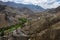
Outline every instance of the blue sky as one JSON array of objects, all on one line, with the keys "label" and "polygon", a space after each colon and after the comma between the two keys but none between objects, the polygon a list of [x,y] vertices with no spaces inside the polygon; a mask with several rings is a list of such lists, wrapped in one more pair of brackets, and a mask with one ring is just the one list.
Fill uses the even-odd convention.
[{"label": "blue sky", "polygon": [[12,1],[16,3],[20,3],[27,4],[31,4],[38,5],[46,9],[47,8],[51,9],[49,8],[55,8],[59,6],[60,6],[60,0],[0,0],[1,1],[7,2],[8,1]]}]

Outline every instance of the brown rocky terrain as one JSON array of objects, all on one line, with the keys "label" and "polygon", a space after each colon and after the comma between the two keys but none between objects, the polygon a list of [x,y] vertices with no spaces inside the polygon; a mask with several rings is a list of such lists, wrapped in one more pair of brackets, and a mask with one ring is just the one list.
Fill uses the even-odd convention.
[{"label": "brown rocky terrain", "polygon": [[[11,33],[9,33],[9,35],[8,35],[8,40],[60,40],[60,7],[57,8],[56,9],[52,9],[53,10],[45,11],[45,12],[35,13],[35,14],[32,14],[33,12],[26,8],[23,8],[23,9],[11,8],[11,7],[6,6],[5,8],[3,7],[4,9],[2,9],[2,11],[0,11],[0,27],[7,26],[8,25],[9,26],[9,25],[15,24],[17,21],[18,18],[24,17],[28,19],[27,22],[25,25],[22,29],[19,28],[19,29],[17,29],[17,33],[16,30]],[[0,10],[1,10],[1,7],[0,7]],[[5,38],[4,40],[6,40]],[[2,40],[3,38],[1,39]],[[1,6],[1,5],[0,5]],[[5,18],[6,18],[6,19]]]}]

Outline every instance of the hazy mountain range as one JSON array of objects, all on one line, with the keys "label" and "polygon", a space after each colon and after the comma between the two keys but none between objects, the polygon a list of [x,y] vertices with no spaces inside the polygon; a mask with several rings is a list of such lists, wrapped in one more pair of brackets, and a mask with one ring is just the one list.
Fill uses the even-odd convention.
[{"label": "hazy mountain range", "polygon": [[4,4],[9,6],[17,8],[21,8],[25,7],[33,11],[38,12],[44,11],[45,9],[40,6],[31,4],[24,4],[16,3],[8,1],[9,2],[4,2],[0,1],[0,4]]}]

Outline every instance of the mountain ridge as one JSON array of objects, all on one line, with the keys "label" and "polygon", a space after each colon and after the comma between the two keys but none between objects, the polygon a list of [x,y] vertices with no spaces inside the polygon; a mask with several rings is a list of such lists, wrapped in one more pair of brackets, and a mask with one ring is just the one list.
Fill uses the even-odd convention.
[{"label": "mountain ridge", "polygon": [[17,8],[21,8],[25,7],[30,9],[31,10],[35,12],[35,11],[38,12],[44,11],[45,9],[40,6],[31,4],[26,4],[16,3],[8,1],[9,2],[4,2],[0,1],[0,4],[5,4],[5,5]]}]

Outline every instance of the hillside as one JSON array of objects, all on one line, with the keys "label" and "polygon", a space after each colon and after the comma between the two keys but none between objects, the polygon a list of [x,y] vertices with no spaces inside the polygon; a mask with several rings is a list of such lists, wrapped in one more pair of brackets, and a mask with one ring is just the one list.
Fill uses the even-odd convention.
[{"label": "hillside", "polygon": [[[59,36],[60,38],[59,32],[60,34],[59,30],[60,32],[60,10],[59,12],[60,8],[59,6],[58,8],[54,9],[54,10],[53,9],[51,10],[50,9],[47,13],[46,11],[38,14],[36,15],[40,15],[40,19],[36,21],[32,24],[31,25],[32,28],[30,30],[32,31],[30,31],[33,37],[32,36],[31,40],[35,40],[33,39],[38,40],[60,40]],[[53,10],[53,11],[53,12],[51,11]],[[53,13],[54,12],[55,11],[55,13]],[[50,12],[49,13],[49,11],[50,11]]]},{"label": "hillside", "polygon": [[[24,7],[24,8],[19,9],[7,6],[8,5],[0,5],[0,17],[1,21],[0,26],[1,24],[0,28],[1,26],[2,28],[2,24],[7,25],[11,25],[15,23],[16,23],[17,19],[22,17],[26,18],[30,15],[25,15],[29,13],[30,14],[32,14],[34,12],[29,9]],[[3,18],[2,19],[2,17],[3,17]]]},{"label": "hillside", "polygon": [[[54,9],[49,9],[49,10],[43,12],[36,12],[35,14],[33,11],[25,7],[19,9],[18,8],[14,8],[6,5],[0,5],[0,28],[2,28],[2,27],[11,26],[12,24],[15,24],[18,23],[18,20],[19,18],[26,18],[27,19],[27,22],[25,23],[25,25],[23,25],[23,28],[19,28],[15,30],[12,32],[11,33],[7,34],[7,37],[9,40],[60,40],[60,7],[58,7]],[[2,39],[4,39],[2,38]],[[5,35],[6,36],[6,35]],[[5,37],[6,38],[6,37]],[[6,39],[5,40],[6,40]]]}]

